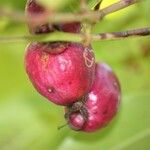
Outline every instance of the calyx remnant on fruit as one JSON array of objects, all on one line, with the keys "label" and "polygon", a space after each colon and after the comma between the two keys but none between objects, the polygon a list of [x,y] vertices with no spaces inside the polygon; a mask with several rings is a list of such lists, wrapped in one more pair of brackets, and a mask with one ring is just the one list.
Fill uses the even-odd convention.
[{"label": "calyx remnant on fruit", "polygon": [[69,123],[70,117],[71,117],[73,113],[78,113],[82,115],[80,116],[84,119],[83,120],[82,126],[77,127],[73,126],[70,124],[69,124],[72,129],[77,131],[82,130],[83,125],[88,121],[88,112],[86,107],[85,106],[85,97],[83,97],[83,99],[74,103],[71,105],[67,106],[67,111],[64,116],[68,123]]}]

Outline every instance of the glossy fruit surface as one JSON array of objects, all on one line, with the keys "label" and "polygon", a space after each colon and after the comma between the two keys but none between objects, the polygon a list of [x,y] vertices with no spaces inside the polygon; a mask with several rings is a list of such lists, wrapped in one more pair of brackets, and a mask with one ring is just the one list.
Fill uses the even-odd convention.
[{"label": "glossy fruit surface", "polygon": [[[95,68],[94,55],[92,51],[91,47],[85,48],[80,44],[74,43],[64,43],[60,42],[62,43],[55,43],[55,46],[51,46],[51,44],[47,45],[40,43],[31,43],[27,48],[27,50],[25,60],[25,64],[27,73],[30,79],[37,91],[54,103],[60,105],[66,105],[71,104],[76,101],[78,100],[89,91],[93,81],[94,77]],[[60,49],[64,49],[62,50],[64,51],[58,54],[52,53],[49,51],[56,51]]]},{"label": "glossy fruit surface", "polygon": [[87,132],[91,132],[96,131],[101,128],[105,126],[113,119],[116,114],[117,113],[120,101],[120,97],[121,93],[120,86],[118,80],[115,75],[107,64],[102,63],[96,65],[96,75],[94,83],[90,91],[83,101],[77,102],[67,108],[66,109],[66,117],[68,121],[71,128],[75,130],[79,130]]}]

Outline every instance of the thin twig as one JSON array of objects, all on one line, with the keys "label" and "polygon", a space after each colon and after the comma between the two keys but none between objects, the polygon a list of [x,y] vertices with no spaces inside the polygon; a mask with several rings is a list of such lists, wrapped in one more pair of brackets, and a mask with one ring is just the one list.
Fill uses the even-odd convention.
[{"label": "thin twig", "polygon": [[[35,15],[30,17],[30,21],[31,20],[37,25],[39,25],[44,24],[48,22],[53,23],[59,23],[76,22],[81,22],[85,21],[94,22],[100,20],[105,16],[114,12],[118,11],[136,3],[140,1],[138,0],[122,0],[109,6],[100,10],[101,11],[88,11],[85,13],[54,13],[43,17],[43,15]],[[23,13],[19,12],[20,13],[16,12],[7,11],[3,9],[0,9],[0,16],[5,16],[9,18],[11,20],[23,22],[27,21]]]},{"label": "thin twig", "polygon": [[78,42],[81,42],[83,38],[81,34],[76,34],[61,32],[53,32],[55,33],[40,34],[36,35],[32,35],[16,36],[0,36],[0,43],[18,42],[47,42],[62,41]]},{"label": "thin twig", "polygon": [[81,12],[83,13],[87,11],[88,10],[87,1],[88,0],[80,0],[80,4]]},{"label": "thin twig", "polygon": [[135,29],[121,32],[117,32],[103,33],[95,35],[92,36],[93,41],[108,40],[114,40],[123,39],[131,37],[139,37],[146,36],[150,36],[150,28],[138,28],[140,29]]},{"label": "thin twig", "polygon": [[[79,42],[83,42],[84,38],[84,34],[76,34],[61,32],[54,32],[54,33],[38,35],[34,35],[20,36],[15,36],[9,37],[5,36],[0,37],[0,43],[17,42],[35,42],[33,41],[42,42],[47,42],[62,41]],[[94,41],[114,40],[125,39],[125,38],[134,37],[150,36],[150,27],[146,28],[142,28],[131,30],[121,32],[117,32],[103,33],[92,35],[91,33],[91,40]]]},{"label": "thin twig", "polygon": [[101,10],[100,11],[100,15],[101,13],[100,18],[101,19],[105,16],[107,15],[115,12],[125,8],[136,3],[140,1],[141,0],[120,0],[120,1],[113,4]]}]

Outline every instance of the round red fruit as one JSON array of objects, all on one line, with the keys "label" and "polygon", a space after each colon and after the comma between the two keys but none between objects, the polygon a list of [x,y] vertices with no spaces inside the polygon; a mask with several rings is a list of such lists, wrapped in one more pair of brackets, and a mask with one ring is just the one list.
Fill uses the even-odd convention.
[{"label": "round red fruit", "polygon": [[46,16],[48,13],[43,6],[42,6],[35,1],[37,0],[27,0],[25,11],[26,17],[27,17],[28,25],[30,32],[30,33],[35,34],[39,34],[52,32],[54,31],[54,27],[49,23],[43,24],[37,26],[35,22],[34,22],[32,18],[35,18],[40,17],[41,19],[48,16]]},{"label": "round red fruit", "polygon": [[35,18],[40,17],[41,19],[45,17],[47,17],[47,15],[50,15],[54,12],[49,10],[48,11],[42,6],[39,4],[38,4],[36,0],[28,0],[26,4],[26,6],[25,13],[28,21],[28,25],[30,32],[30,33],[35,34],[49,33],[55,31],[60,31],[74,33],[79,33],[81,30],[81,24],[78,22],[69,23],[53,24],[48,23],[42,24],[37,26],[36,23],[37,22],[34,22],[32,18]]},{"label": "round red fruit", "polygon": [[[95,68],[94,54],[93,53],[91,47],[84,48],[81,44],[73,43],[65,43],[59,42],[61,43],[55,43],[55,46],[39,43],[31,43],[27,48],[27,50],[25,60],[25,64],[27,73],[30,79],[37,91],[54,103],[60,105],[67,105],[71,104],[81,98],[84,94],[88,93],[92,84],[94,76]],[[51,49],[53,51],[59,51],[59,49],[63,49],[63,52],[59,53],[60,54],[51,53]]]},{"label": "round red fruit", "polygon": [[93,85],[90,91],[87,95],[88,96],[83,97],[83,100],[76,102],[70,106],[66,107],[65,112],[66,110],[65,116],[71,129],[76,130],[78,130],[88,132],[93,132],[98,130],[105,126],[113,119],[116,114],[117,113],[120,101],[120,97],[121,93],[120,86],[118,80],[116,76],[111,69],[107,64],[102,63],[96,65],[96,69],[95,80]]}]

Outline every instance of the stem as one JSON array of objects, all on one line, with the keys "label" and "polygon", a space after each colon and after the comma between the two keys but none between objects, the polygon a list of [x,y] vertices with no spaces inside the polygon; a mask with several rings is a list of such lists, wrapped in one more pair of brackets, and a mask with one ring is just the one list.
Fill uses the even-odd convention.
[{"label": "stem", "polygon": [[[84,42],[82,41],[86,39],[85,38],[84,34],[76,34],[61,32],[56,32],[52,33],[39,35],[20,36],[4,37],[6,36],[0,37],[0,43],[17,42],[35,42],[33,41],[42,42],[48,42],[61,41],[78,42]],[[94,41],[112,40],[125,39],[125,38],[134,37],[150,36],[150,27],[146,28],[142,28],[131,30],[121,32],[117,32],[103,33],[92,35],[91,33],[91,40]]]},{"label": "stem", "polygon": [[58,130],[60,130],[70,124],[69,123],[68,121],[66,124],[62,125],[57,127]]},{"label": "stem", "polygon": [[91,36],[93,37],[91,38],[95,41],[106,40],[114,40],[123,39],[131,37],[139,37],[146,36],[150,36],[150,28],[138,28],[140,29],[135,29],[121,32],[117,32],[103,33]]},{"label": "stem", "polygon": [[0,36],[0,43],[16,42],[47,42],[62,41],[78,42],[81,42],[82,40],[82,35],[78,34],[74,34],[62,32],[55,32],[53,33],[44,34],[38,35],[32,35],[16,36]]},{"label": "stem", "polygon": [[101,19],[105,16],[107,15],[115,12],[125,8],[136,3],[140,1],[141,0],[121,0],[117,2],[101,10],[100,11],[100,15],[101,13],[100,19]]},{"label": "stem", "polygon": [[[50,14],[46,16],[40,15],[33,15],[28,19],[30,20],[37,25],[39,25],[44,24],[48,22],[53,23],[59,23],[76,22],[81,22],[85,21],[94,22],[100,20],[105,16],[114,12],[118,11],[136,3],[140,1],[138,0],[121,0],[107,7],[102,9],[99,11],[88,11],[85,13],[56,13]],[[7,11],[6,10],[1,8],[0,11],[0,16],[5,16],[12,20],[16,21],[25,22],[27,21],[23,13],[19,12],[15,12]]]},{"label": "stem", "polygon": [[88,0],[80,0],[80,8],[82,13],[84,13],[88,10],[87,1]]}]

